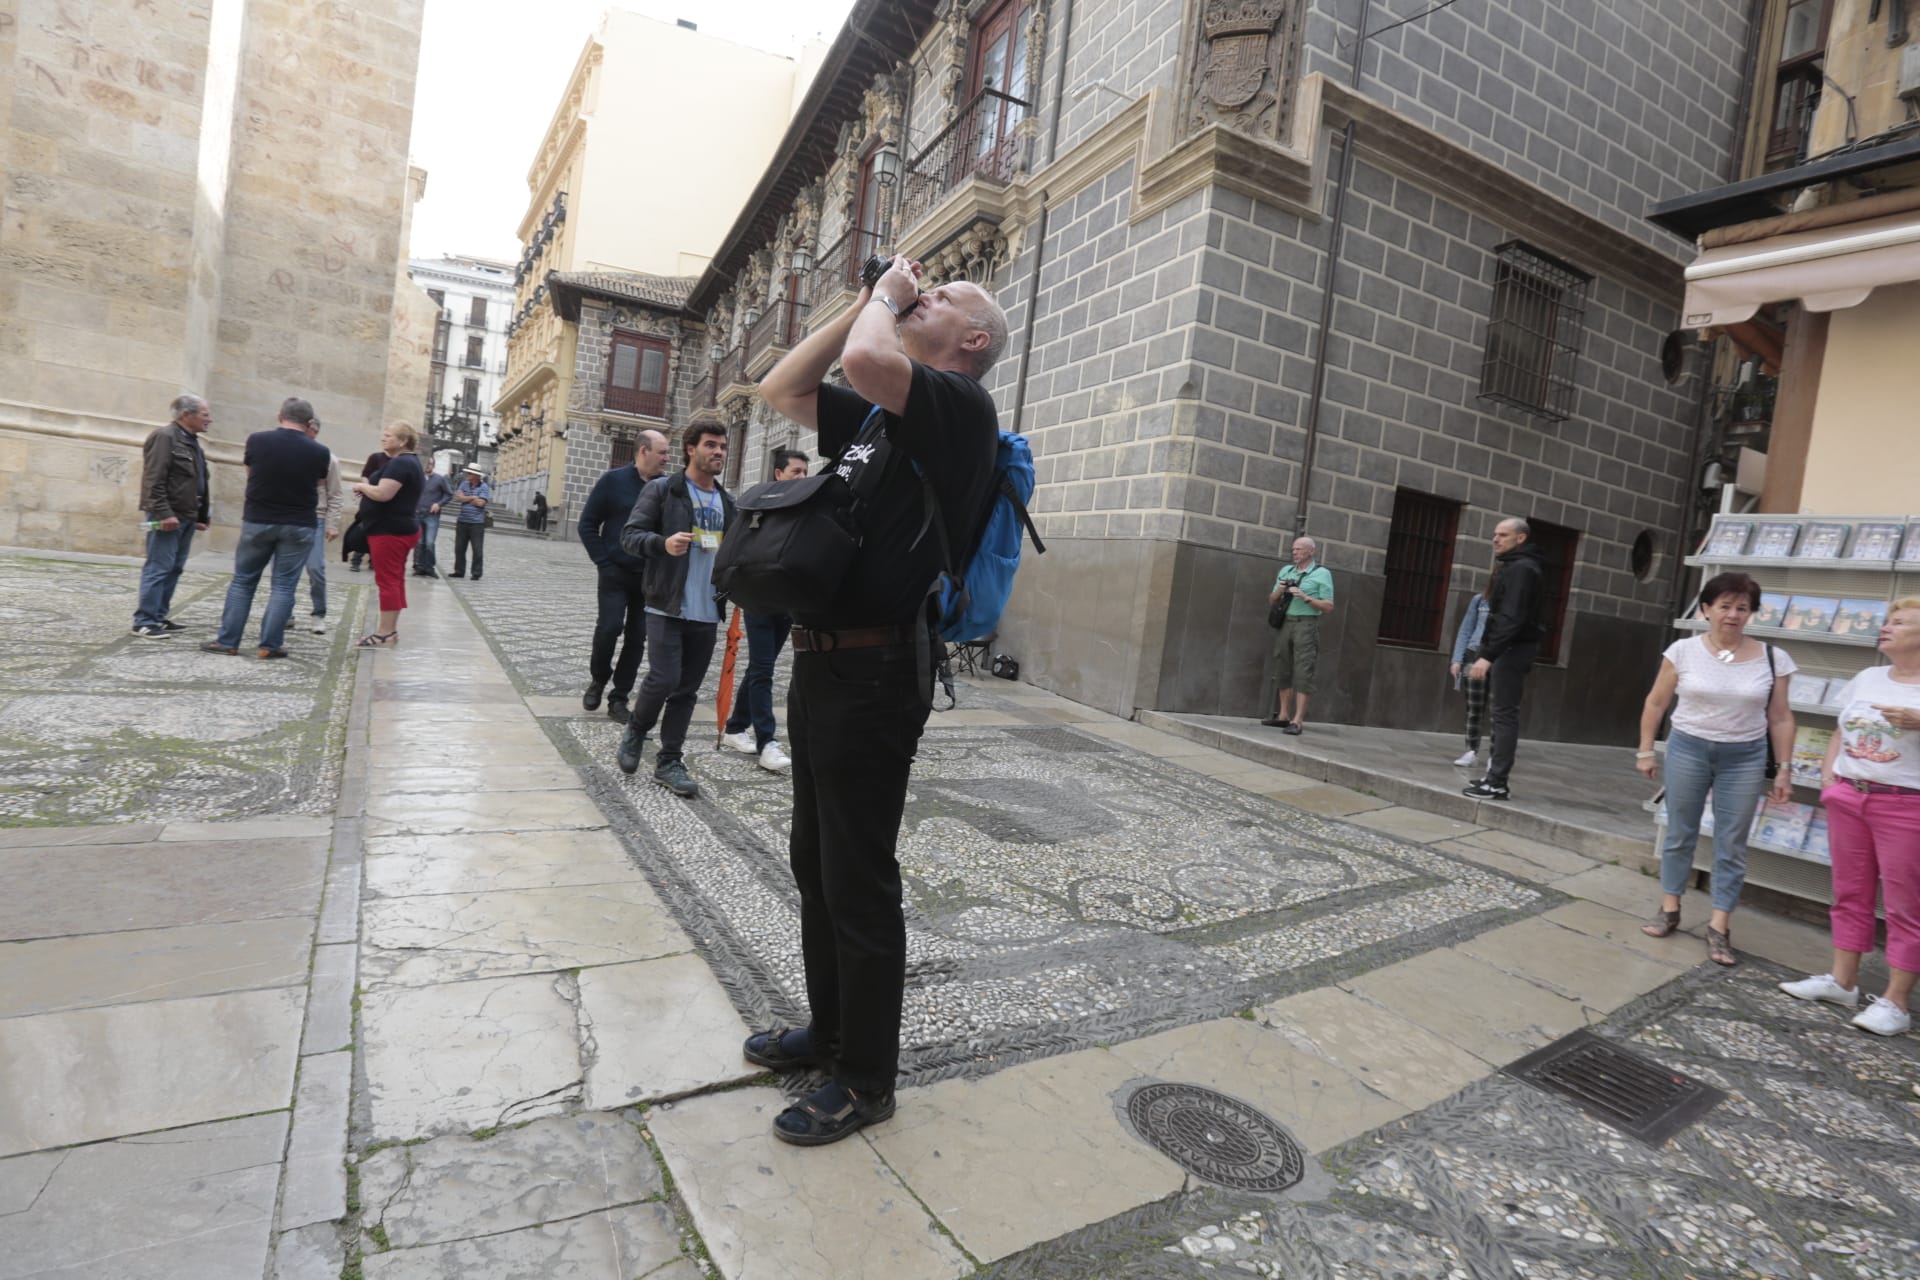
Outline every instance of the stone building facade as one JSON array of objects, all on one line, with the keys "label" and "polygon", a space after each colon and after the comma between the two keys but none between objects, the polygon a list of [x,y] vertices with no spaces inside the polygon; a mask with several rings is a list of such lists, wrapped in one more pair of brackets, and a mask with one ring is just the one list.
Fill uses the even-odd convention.
[{"label": "stone building facade", "polygon": [[1285,546],[1301,528],[1318,538],[1339,585],[1314,713],[1335,720],[1450,731],[1460,720],[1446,671],[1454,624],[1490,568],[1489,534],[1504,515],[1528,517],[1555,564],[1556,637],[1530,688],[1524,733],[1598,742],[1628,735],[1682,591],[1680,544],[1692,506],[1703,377],[1676,331],[1687,245],[1643,220],[1648,203],[1725,179],[1736,161],[1749,6],[1717,0],[1635,7],[1489,0],[1472,14],[1403,0],[929,0],[919,5],[857,4],[848,27],[912,55],[893,60],[846,32],[822,69],[835,83],[796,124],[689,305],[708,325],[711,373],[694,409],[736,424],[748,460],[779,430],[751,397],[757,351],[780,350],[785,300],[800,285],[800,332],[840,314],[865,251],[893,247],[927,261],[932,277],[982,280],[1008,309],[1013,342],[989,380],[1007,428],[1027,433],[1039,463],[1036,511],[1050,551],[1025,563],[995,647],[1014,653],[1028,679],[1105,708],[1259,714],[1266,661],[1265,597]]},{"label": "stone building facade", "polygon": [[434,303],[431,354],[428,377],[418,399],[406,408],[434,443],[461,452],[463,461],[473,461],[481,449],[496,444],[498,427],[492,410],[506,379],[508,327],[514,300],[513,265],[464,255],[445,255],[437,259],[412,259],[408,265],[410,281]]},{"label": "stone building facade", "polygon": [[364,8],[310,0],[156,0],[139,6],[79,3],[14,7],[0,24],[0,146],[10,178],[0,225],[0,351],[0,542],[107,552],[137,551],[138,445],[183,390],[206,395],[214,408],[215,519],[228,530],[238,521],[238,440],[265,425],[289,393],[313,399],[342,457],[361,457],[376,444],[390,362],[389,341],[408,181],[407,154],[422,8],[420,0]]}]

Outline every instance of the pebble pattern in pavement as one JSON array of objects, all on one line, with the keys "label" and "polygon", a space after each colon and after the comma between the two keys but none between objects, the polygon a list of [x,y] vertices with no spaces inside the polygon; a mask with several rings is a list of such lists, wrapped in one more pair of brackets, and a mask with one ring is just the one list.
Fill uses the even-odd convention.
[{"label": "pebble pattern in pavement", "polygon": [[[130,636],[139,567],[7,555],[0,558],[0,630],[9,640],[0,662],[0,825],[68,825],[182,818],[217,820],[268,814],[330,814],[336,802],[351,686],[351,640],[361,592],[333,575],[331,633],[321,638],[303,630],[308,602],[304,578],[287,640],[290,659],[266,662],[199,651],[216,629],[228,577],[189,572],[176,592],[174,615],[187,629],[165,641]],[[268,592],[263,581],[246,638],[254,641]]]}]

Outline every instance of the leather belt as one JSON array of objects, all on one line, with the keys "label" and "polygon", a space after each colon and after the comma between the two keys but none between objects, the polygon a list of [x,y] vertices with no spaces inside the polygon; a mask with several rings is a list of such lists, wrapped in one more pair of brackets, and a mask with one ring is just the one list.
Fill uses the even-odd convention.
[{"label": "leather belt", "polygon": [[878,627],[829,630],[811,630],[794,625],[790,633],[791,642],[796,652],[823,652],[916,643],[919,629],[910,624]]},{"label": "leather belt", "polygon": [[1915,796],[1920,796],[1920,788],[1915,788],[1854,779],[1842,776],[1838,780],[1862,794],[1885,794]]}]

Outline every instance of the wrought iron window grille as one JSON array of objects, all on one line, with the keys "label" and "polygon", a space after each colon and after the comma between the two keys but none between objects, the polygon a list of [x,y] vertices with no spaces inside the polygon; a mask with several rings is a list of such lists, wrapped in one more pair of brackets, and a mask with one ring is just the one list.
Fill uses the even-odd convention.
[{"label": "wrought iron window grille", "polygon": [[1551,421],[1563,421],[1573,415],[1575,379],[1592,276],[1568,263],[1516,240],[1496,247],[1496,273],[1478,396]]}]

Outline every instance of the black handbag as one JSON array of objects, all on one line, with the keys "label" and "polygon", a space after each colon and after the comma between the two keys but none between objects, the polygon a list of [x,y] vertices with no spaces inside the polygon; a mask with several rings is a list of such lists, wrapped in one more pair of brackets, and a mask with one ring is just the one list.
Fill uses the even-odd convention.
[{"label": "black handbag", "polygon": [[357,518],[345,531],[341,539],[341,557],[343,561],[354,555],[370,555],[370,548],[366,526]]}]

